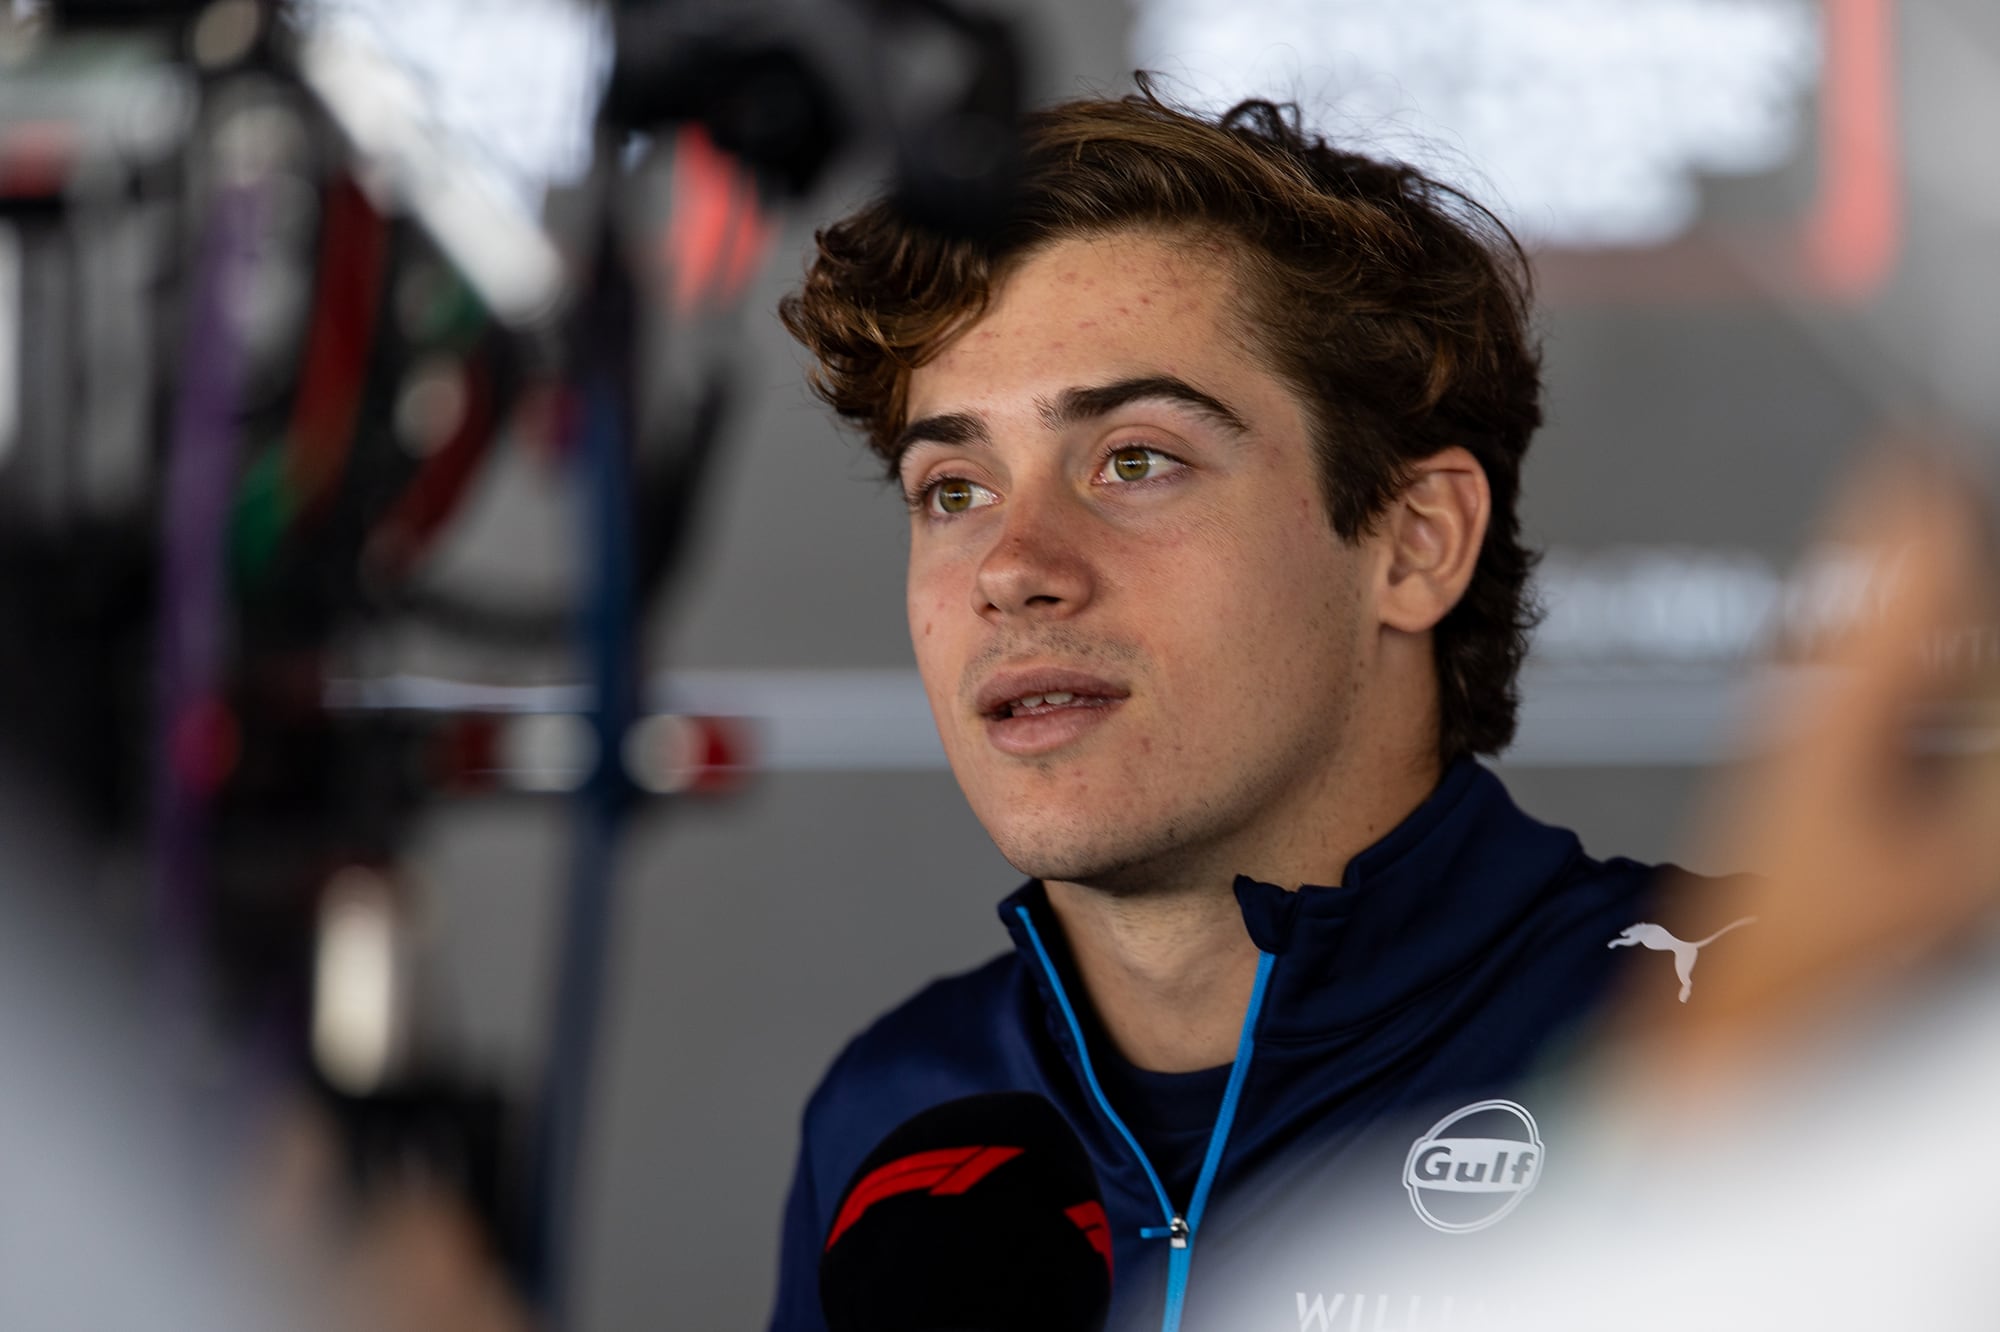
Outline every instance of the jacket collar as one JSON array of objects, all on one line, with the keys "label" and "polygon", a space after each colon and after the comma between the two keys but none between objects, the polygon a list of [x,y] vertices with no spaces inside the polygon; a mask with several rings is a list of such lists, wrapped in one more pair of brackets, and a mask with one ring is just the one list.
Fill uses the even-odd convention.
[{"label": "jacket collar", "polygon": [[[1260,950],[1277,956],[1258,1039],[1300,1044],[1330,1038],[1398,1006],[1475,962],[1488,943],[1527,913],[1567,862],[1581,853],[1575,834],[1536,822],[1516,807],[1498,778],[1474,761],[1461,760],[1450,766],[1430,796],[1384,837],[1351,860],[1339,886],[1287,889],[1239,875],[1234,886],[1247,931]],[[1081,999],[1078,985],[1042,883],[1034,879],[1000,903],[1000,914],[1045,998],[1050,990],[1015,910],[1025,905],[1051,948],[1067,989]]]}]

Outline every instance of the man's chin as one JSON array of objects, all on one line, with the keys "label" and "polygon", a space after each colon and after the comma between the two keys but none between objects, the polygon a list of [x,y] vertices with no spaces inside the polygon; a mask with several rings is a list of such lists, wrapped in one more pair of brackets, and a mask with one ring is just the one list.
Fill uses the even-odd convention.
[{"label": "man's chin", "polygon": [[1161,808],[1157,794],[1098,770],[1083,774],[1071,769],[1056,781],[1022,780],[1020,772],[1001,773],[1002,780],[964,784],[974,812],[1005,859],[1026,877],[1086,886],[1121,895],[1145,894],[1185,861],[1191,832],[1202,822],[1189,811]]},{"label": "man's chin", "polygon": [[1035,879],[1073,884],[1117,896],[1139,896],[1163,887],[1168,878],[1162,871],[1162,857],[1171,855],[1171,844],[1138,844],[1118,839],[1062,839],[995,835],[995,841],[1004,858],[1020,873]]}]

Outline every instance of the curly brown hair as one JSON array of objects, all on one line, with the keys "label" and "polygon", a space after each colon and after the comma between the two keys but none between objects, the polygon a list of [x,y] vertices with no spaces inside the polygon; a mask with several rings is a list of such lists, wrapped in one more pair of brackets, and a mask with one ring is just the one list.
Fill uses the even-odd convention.
[{"label": "curly brown hair", "polygon": [[942,237],[905,221],[884,198],[821,230],[802,288],[779,305],[784,324],[813,354],[812,389],[862,431],[893,474],[911,374],[978,318],[1012,262],[1059,239],[1135,228],[1227,240],[1238,265],[1247,325],[1274,369],[1299,395],[1310,413],[1328,517],[1342,539],[1359,540],[1409,481],[1414,464],[1453,444],[1466,447],[1486,471],[1493,513],[1466,594],[1434,629],[1441,757],[1497,753],[1513,739],[1519,702],[1517,676],[1536,617],[1527,586],[1535,557],[1521,544],[1516,508],[1521,460],[1541,417],[1539,353],[1528,328],[1531,281],[1522,248],[1498,218],[1462,193],[1412,167],[1337,148],[1304,128],[1297,106],[1247,100],[1212,121],[1164,102],[1141,75],[1138,92],[1118,99],[1082,98],[1037,111],[1025,120],[1020,192],[1010,212],[984,240]]}]

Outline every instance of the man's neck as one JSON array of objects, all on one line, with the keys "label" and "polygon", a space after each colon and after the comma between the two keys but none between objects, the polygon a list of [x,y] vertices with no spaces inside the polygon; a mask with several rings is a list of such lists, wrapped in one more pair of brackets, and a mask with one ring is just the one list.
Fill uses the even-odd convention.
[{"label": "man's neck", "polygon": [[1258,956],[1227,883],[1219,893],[1184,893],[1161,899],[1110,895],[1093,888],[1049,881],[1046,885],[1051,906],[1063,929],[1084,988],[1105,1031],[1122,1056],[1140,1068],[1165,1072],[1191,1071],[1230,1062],[1250,993]]},{"label": "man's neck", "polygon": [[1233,866],[1227,852],[1190,874],[1184,864],[1181,882],[1138,892],[1109,892],[1097,887],[1049,880],[1044,884],[1085,990],[1106,1034],[1126,1061],[1153,1072],[1190,1072],[1232,1062],[1253,986],[1258,957],[1232,890],[1235,874],[1244,873],[1287,888],[1340,882],[1350,858],[1381,838],[1434,789],[1438,770],[1426,765],[1401,781],[1381,782],[1326,825],[1303,831],[1295,845],[1238,855]]}]

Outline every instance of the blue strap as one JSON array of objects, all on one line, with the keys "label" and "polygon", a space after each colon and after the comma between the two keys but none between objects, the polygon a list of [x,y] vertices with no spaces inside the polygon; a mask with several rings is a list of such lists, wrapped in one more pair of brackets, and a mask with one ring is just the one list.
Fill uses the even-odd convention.
[{"label": "blue strap", "polygon": [[[1133,1134],[1111,1106],[1098,1081],[1089,1055],[1082,1028],[1049,955],[1025,906],[1016,906],[1016,910],[1048,979],[1073,1040],[1087,1085],[1102,1113],[1126,1142],[1141,1165],[1156,1194],[1163,1215],[1170,1220],[1174,1214],[1170,1200],[1159,1177]],[[1142,1230],[1142,1238],[1162,1237],[1167,1234],[1167,1227]]]},{"label": "blue strap", "polygon": [[1226,1147],[1254,1052],[1254,1035],[1276,956],[1260,952],[1258,967],[1230,1075],[1185,1220],[1188,1244],[1170,1252],[1166,1306],[1161,1332],[1179,1332],[1191,1269],[1192,1246]]},{"label": "blue strap", "polygon": [[[1239,1037],[1236,1054],[1187,1214],[1183,1219],[1188,1243],[1169,1252],[1168,1282],[1162,1332],[1179,1332],[1190,1274],[1193,1241],[1222,1160],[1254,1052],[1255,1033],[1276,955],[1260,952],[1258,968]],[[1092,1066],[1082,1028],[1026,906],[1016,906],[1016,912],[1047,977],[1074,1042],[1087,1085],[1100,1110],[1132,1150],[1154,1190],[1163,1214],[1171,1222],[1176,1214],[1160,1179],[1139,1143],[1104,1094]],[[1170,1225],[1140,1229],[1141,1239],[1167,1238],[1174,1228]]]},{"label": "blue strap", "polygon": [[1275,960],[1274,954],[1260,953],[1258,968],[1229,1079],[1185,1220],[1191,1235],[1197,1231],[1226,1146],[1253,1056],[1255,1031]]},{"label": "blue strap", "polygon": [[1162,1323],[1162,1332],[1178,1332],[1182,1320],[1191,1267],[1192,1243],[1169,1251],[1168,1279],[1165,1310]]}]

